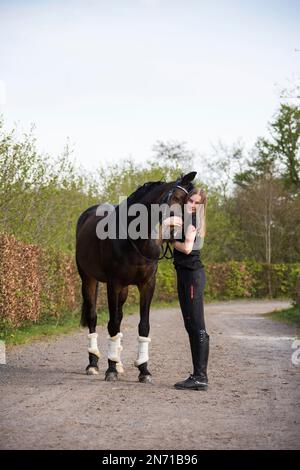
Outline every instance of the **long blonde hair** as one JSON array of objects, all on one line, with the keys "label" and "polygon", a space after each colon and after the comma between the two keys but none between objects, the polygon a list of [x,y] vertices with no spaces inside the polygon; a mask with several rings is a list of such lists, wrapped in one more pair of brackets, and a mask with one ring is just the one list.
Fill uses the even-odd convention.
[{"label": "long blonde hair", "polygon": [[206,221],[207,201],[207,196],[205,190],[202,188],[194,188],[188,195],[187,197],[189,198],[196,194],[201,196],[200,211],[200,220],[199,235],[204,238],[206,234]]}]

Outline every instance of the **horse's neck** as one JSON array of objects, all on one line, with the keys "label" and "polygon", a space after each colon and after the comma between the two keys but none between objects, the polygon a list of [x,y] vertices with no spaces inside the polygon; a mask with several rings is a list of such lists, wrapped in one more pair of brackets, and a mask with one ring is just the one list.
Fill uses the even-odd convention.
[{"label": "horse's neck", "polygon": [[144,204],[149,205],[157,203],[157,204],[161,203],[162,198],[165,194],[167,192],[171,189],[174,184],[174,182],[170,182],[172,183],[165,183],[155,188],[143,197],[139,202]]},{"label": "horse's neck", "polygon": [[[159,250],[163,242],[160,227],[156,227],[157,232],[152,232],[153,229],[151,217],[151,212],[147,212],[150,214],[148,218],[149,223],[148,230],[148,234],[149,238],[145,240],[146,239],[141,239],[137,240],[138,246],[141,251],[148,256],[159,254]],[[139,201],[139,203],[145,204],[148,210],[151,211],[151,204],[160,204],[163,197],[172,187],[174,183],[166,183],[153,189],[152,191]],[[156,236],[151,239],[154,235]]]},{"label": "horse's neck", "polygon": [[[155,228],[159,231],[157,232],[153,232],[153,226],[151,218],[151,204],[160,204],[163,197],[172,187],[174,183],[165,183],[153,189],[147,194],[139,200],[134,201],[131,205],[134,204],[143,204],[147,207],[148,215],[148,239],[142,239],[140,238],[133,241],[136,247],[146,256],[152,257],[157,255],[158,249],[162,244],[162,239],[160,231],[158,227]],[[115,207],[117,215],[117,229],[119,229],[120,204]],[[127,218],[127,225],[129,220],[134,219],[134,216]],[[127,240],[128,245],[129,244],[133,243],[129,240]],[[128,210],[128,205],[126,212],[126,215]],[[126,243],[125,239],[122,243]]]}]

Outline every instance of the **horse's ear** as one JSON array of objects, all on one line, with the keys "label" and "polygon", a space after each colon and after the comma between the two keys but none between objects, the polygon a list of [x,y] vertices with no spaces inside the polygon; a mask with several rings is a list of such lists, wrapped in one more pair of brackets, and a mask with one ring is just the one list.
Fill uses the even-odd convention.
[{"label": "horse's ear", "polygon": [[181,178],[181,182],[182,184],[186,184],[190,182],[194,179],[197,174],[196,170],[191,172],[185,175]]}]

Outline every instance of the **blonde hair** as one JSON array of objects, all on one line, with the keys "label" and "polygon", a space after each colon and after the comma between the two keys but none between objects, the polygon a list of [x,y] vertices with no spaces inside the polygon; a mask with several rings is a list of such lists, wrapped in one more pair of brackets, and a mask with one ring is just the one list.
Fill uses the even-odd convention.
[{"label": "blonde hair", "polygon": [[187,196],[189,198],[193,196],[194,195],[200,195],[201,197],[200,210],[199,208],[201,217],[200,218],[200,223],[199,232],[200,236],[204,238],[206,234],[206,221],[207,201],[207,196],[205,190],[202,188],[195,188],[189,192]]}]

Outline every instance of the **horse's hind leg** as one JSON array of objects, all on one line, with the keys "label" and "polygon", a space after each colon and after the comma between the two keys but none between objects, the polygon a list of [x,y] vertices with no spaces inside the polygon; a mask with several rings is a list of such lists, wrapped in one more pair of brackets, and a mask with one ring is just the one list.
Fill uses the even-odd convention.
[{"label": "horse's hind leg", "polygon": [[151,339],[149,338],[150,324],[149,320],[150,308],[151,301],[154,293],[156,279],[154,275],[153,277],[144,284],[138,286],[140,294],[140,321],[138,329],[139,334],[138,341],[138,351],[137,358],[135,362],[135,366],[139,369],[140,373],[138,378],[140,382],[145,383],[152,383],[151,374],[148,369],[148,365],[149,355],[148,350]]},{"label": "horse's hind leg", "polygon": [[128,295],[128,287],[120,288],[115,287],[112,283],[107,283],[107,289],[109,312],[110,318],[108,324],[108,331],[109,335],[108,340],[108,368],[105,375],[105,381],[114,381],[118,379],[118,373],[123,373],[123,366],[121,360],[121,356],[122,347],[121,345],[122,333],[120,333],[120,328],[123,315],[122,307],[126,300]]},{"label": "horse's hind leg", "polygon": [[81,326],[88,326],[89,330],[89,336],[88,334],[89,344],[88,350],[89,356],[89,363],[86,369],[86,373],[89,375],[94,375],[98,374],[98,360],[100,355],[97,343],[97,339],[98,335],[96,332],[97,319],[96,308],[96,304],[98,289],[98,281],[93,278],[80,273],[82,280],[82,295],[83,299],[81,321]]}]

